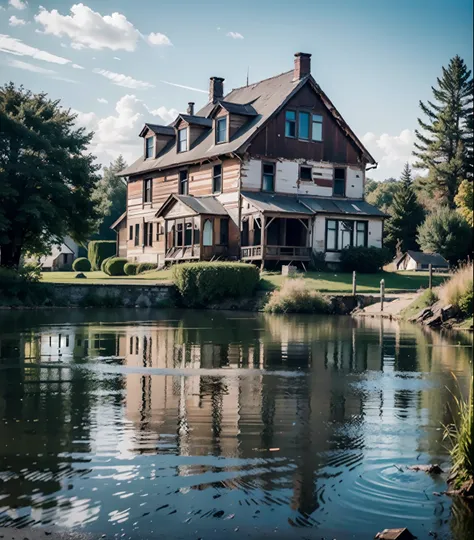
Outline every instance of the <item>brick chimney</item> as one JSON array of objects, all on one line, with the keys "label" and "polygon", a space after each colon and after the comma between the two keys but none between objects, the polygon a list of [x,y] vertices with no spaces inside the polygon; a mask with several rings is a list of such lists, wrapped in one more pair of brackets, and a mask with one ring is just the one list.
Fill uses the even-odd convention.
[{"label": "brick chimney", "polygon": [[294,55],[295,56],[294,65],[294,80],[299,80],[311,73],[311,54],[299,52]]},{"label": "brick chimney", "polygon": [[209,96],[209,101],[213,103],[223,98],[224,94],[224,78],[216,77],[210,77]]},{"label": "brick chimney", "polygon": [[193,116],[194,114],[194,107],[195,103],[194,102],[190,102],[188,103],[187,114]]}]

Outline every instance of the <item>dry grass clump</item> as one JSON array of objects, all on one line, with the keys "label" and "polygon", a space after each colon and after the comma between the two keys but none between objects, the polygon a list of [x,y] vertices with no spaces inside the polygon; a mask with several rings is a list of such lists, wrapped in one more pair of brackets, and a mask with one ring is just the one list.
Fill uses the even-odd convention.
[{"label": "dry grass clump", "polygon": [[296,279],[287,279],[279,290],[273,291],[267,304],[264,310],[270,313],[326,313],[329,308],[329,301],[317,291],[308,287],[304,279],[298,278]]},{"label": "dry grass clump", "polygon": [[463,311],[469,308],[469,297],[472,298],[473,284],[473,262],[460,266],[459,269],[455,271],[451,278],[444,283],[440,288],[438,294],[440,299],[444,305],[452,304],[458,307]]}]

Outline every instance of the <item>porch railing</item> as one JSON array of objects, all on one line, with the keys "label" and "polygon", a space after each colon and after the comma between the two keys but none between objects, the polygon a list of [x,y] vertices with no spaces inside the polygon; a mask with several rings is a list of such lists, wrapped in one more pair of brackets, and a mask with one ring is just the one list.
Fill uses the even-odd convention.
[{"label": "porch railing", "polygon": [[261,258],[280,259],[309,260],[311,248],[304,246],[247,246],[241,248],[241,259],[263,259]]}]

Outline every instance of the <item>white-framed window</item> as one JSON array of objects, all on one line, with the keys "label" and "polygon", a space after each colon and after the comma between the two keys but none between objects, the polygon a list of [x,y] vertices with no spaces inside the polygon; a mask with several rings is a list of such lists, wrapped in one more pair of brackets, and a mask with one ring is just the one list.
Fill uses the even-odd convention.
[{"label": "white-framed window", "polygon": [[202,238],[203,242],[203,246],[212,246],[213,244],[213,224],[211,220],[207,219],[204,223],[203,230],[203,234]]},{"label": "white-framed window", "polygon": [[188,150],[188,130],[187,128],[183,128],[178,130],[178,152],[184,152]]},{"label": "white-framed window", "polygon": [[216,142],[217,144],[227,142],[227,119],[228,118],[225,117],[217,119],[216,126]]},{"label": "white-framed window", "polygon": [[312,117],[312,140],[315,141],[322,141],[323,134],[322,136],[323,117],[321,115],[313,114]]},{"label": "white-framed window", "polygon": [[153,153],[154,145],[154,138],[155,137],[151,136],[145,139],[145,157],[146,159],[154,157]]}]

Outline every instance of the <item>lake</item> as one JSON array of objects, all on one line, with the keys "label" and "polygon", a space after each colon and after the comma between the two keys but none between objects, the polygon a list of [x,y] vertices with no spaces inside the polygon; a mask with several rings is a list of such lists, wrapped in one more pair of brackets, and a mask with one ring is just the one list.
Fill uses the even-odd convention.
[{"label": "lake", "polygon": [[413,325],[351,317],[287,316],[232,312],[161,310],[64,310],[0,312],[0,527],[41,527],[69,529],[120,538],[319,538],[371,538],[383,528],[408,527],[418,538],[469,538],[474,532],[473,516],[460,503],[434,493],[446,489],[446,474],[436,477],[406,469],[410,465],[438,463],[446,470],[450,466],[441,425],[451,421],[452,392],[467,390],[472,350],[472,336],[436,333]]}]

